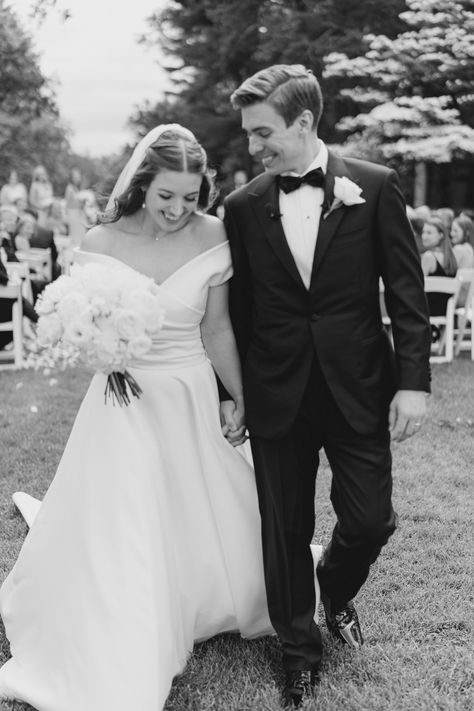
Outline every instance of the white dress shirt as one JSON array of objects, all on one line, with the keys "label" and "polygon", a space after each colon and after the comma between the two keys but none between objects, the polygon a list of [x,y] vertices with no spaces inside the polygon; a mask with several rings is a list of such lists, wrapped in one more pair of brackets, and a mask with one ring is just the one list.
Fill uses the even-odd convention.
[{"label": "white dress shirt", "polygon": [[[283,229],[291,252],[304,284],[308,290],[310,285],[312,267],[324,196],[324,190],[319,187],[314,187],[304,184],[299,188],[287,194],[279,190],[279,205]],[[319,141],[320,150],[315,158],[302,175],[316,168],[321,168],[326,175],[327,170],[328,152],[326,145],[321,141]],[[293,172],[288,175],[295,175]]]}]

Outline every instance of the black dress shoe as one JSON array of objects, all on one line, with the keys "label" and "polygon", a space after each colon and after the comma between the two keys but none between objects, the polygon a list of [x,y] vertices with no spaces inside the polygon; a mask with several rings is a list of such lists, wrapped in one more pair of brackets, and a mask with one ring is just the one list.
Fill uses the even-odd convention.
[{"label": "black dress shoe", "polygon": [[307,698],[314,698],[313,693],[315,685],[319,680],[319,672],[307,670],[295,670],[286,672],[285,685],[283,693],[284,704],[286,708],[298,708]]},{"label": "black dress shoe", "polygon": [[360,648],[363,643],[363,638],[360,627],[358,616],[352,601],[348,602],[344,607],[336,612],[332,612],[330,603],[327,599],[323,599],[327,627],[331,634],[337,639],[355,648]]}]

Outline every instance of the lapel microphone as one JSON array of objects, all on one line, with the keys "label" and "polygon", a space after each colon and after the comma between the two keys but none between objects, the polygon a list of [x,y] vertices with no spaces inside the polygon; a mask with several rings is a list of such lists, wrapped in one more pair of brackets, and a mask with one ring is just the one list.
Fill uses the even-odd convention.
[{"label": "lapel microphone", "polygon": [[266,205],[265,203],[265,211],[268,218],[274,221],[276,221],[280,219],[282,215],[282,213],[278,212],[276,208],[275,209],[271,203],[267,203]]}]

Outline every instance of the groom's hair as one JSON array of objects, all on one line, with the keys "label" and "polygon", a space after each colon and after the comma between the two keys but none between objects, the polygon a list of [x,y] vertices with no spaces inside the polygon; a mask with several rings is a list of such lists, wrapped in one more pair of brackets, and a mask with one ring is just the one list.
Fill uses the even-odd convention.
[{"label": "groom's hair", "polygon": [[280,64],[271,66],[260,71],[244,81],[231,95],[232,106],[236,109],[241,109],[258,103],[265,102],[271,105],[283,118],[287,126],[291,125],[303,110],[309,110],[313,113],[314,119],[313,129],[316,130],[322,113],[323,101],[321,89],[318,81],[311,70],[299,64],[291,65]]}]

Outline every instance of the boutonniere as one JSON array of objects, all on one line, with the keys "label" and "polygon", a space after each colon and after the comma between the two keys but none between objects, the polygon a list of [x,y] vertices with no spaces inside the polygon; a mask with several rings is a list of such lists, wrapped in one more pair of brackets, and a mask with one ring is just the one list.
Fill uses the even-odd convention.
[{"label": "boutonniere", "polygon": [[334,187],[333,191],[334,195],[332,203],[324,206],[325,210],[323,214],[323,219],[325,219],[335,210],[342,206],[353,206],[351,205],[366,203],[365,199],[361,197],[362,189],[351,180],[344,176],[345,177],[335,177]]}]

